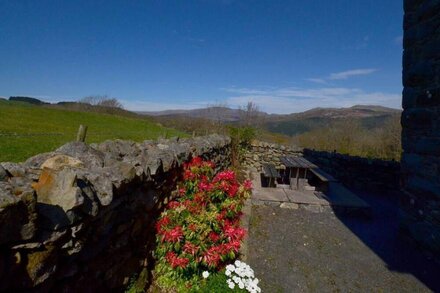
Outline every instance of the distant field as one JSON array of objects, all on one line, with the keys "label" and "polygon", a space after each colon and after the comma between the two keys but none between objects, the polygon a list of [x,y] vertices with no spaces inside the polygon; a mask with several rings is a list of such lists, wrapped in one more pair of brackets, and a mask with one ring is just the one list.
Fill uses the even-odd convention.
[{"label": "distant field", "polygon": [[19,162],[39,153],[51,151],[68,142],[75,140],[77,131],[80,124],[88,125],[88,131],[86,141],[88,143],[100,142],[109,139],[127,139],[137,141],[142,141],[148,139],[155,139],[161,136],[186,136],[185,134],[176,130],[163,127],[147,119],[123,117],[121,116],[89,112],[81,112],[58,109],[54,109],[17,102],[13,102],[0,100],[0,162],[5,161]]}]

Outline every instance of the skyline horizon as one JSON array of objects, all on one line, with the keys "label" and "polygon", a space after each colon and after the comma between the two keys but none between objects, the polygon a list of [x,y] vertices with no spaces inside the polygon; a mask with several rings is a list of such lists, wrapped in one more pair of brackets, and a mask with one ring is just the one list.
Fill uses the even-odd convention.
[{"label": "skyline horizon", "polygon": [[369,104],[400,108],[402,95],[403,3],[399,0],[381,1],[377,0],[365,1],[327,0],[269,1],[260,0],[250,1],[222,0],[212,1],[192,0],[184,1],[146,1],[122,2],[114,0],[103,1],[0,1],[0,39],[4,41],[0,47],[0,92],[4,95],[28,95],[53,100],[76,100],[88,95],[106,95],[119,98],[127,109],[157,110],[198,108],[213,103],[226,103],[234,107],[244,106],[251,99],[265,111],[271,113],[293,113],[320,106],[329,107],[346,107],[358,104]]},{"label": "skyline horizon", "polygon": [[[241,110],[244,106],[235,106],[222,102],[208,103],[204,105],[201,105],[195,108],[168,108],[157,110],[146,110],[132,109],[125,107],[121,100],[116,97],[113,97],[105,95],[89,95],[88,97],[92,96],[101,97],[115,98],[123,104],[123,109],[131,112],[138,113],[154,113],[167,112],[182,111],[201,110],[214,107],[227,108],[233,110]],[[265,111],[256,103],[255,103],[258,108],[258,111],[270,115],[285,115],[301,113],[316,109],[349,109],[349,108],[365,106],[366,107],[382,107],[390,109],[403,111],[402,107],[390,107],[377,104],[357,104],[346,106],[336,107],[332,107],[320,106],[311,108],[307,108],[304,110],[296,112],[274,113]],[[46,103],[50,104],[55,105],[62,102],[79,102],[83,97],[79,98],[65,99],[48,99],[44,96],[26,95],[14,95],[8,96],[0,95],[0,99],[8,100],[12,97],[19,97],[34,98]]]}]

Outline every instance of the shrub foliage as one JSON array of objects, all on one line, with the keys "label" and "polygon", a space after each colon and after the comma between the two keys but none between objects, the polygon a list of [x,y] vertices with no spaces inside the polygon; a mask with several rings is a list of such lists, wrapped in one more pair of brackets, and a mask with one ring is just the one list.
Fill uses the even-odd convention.
[{"label": "shrub foliage", "polygon": [[157,246],[155,254],[157,260],[156,271],[158,285],[165,288],[171,287],[181,292],[198,286],[202,280],[201,276],[204,271],[216,272],[236,258],[240,248],[241,241],[245,235],[245,230],[239,226],[239,220],[244,202],[250,195],[251,187],[250,181],[245,181],[242,185],[238,182],[233,171],[227,170],[214,174],[214,163],[203,161],[199,158],[195,158],[185,166],[183,185],[179,186],[177,199],[168,203],[167,207],[158,220],[156,225],[157,235]]}]

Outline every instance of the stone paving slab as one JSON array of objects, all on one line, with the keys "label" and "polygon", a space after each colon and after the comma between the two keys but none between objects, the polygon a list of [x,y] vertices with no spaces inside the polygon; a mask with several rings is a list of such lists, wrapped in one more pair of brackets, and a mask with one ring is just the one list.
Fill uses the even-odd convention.
[{"label": "stone paving slab", "polygon": [[368,208],[370,207],[366,202],[361,199],[355,194],[343,186],[342,184],[338,183],[330,182],[329,194],[324,194],[324,198],[328,200],[332,206],[339,206],[355,208]]},{"label": "stone paving slab", "polygon": [[326,205],[324,206],[326,206],[330,205],[328,201],[324,199],[321,199],[314,195],[314,191],[304,191],[304,192],[288,189],[283,190],[286,194],[290,202],[300,204]]},{"label": "stone paving slab", "polygon": [[289,200],[285,193],[283,189],[277,188],[254,188],[252,198],[255,199],[266,201],[288,202],[289,202]]}]

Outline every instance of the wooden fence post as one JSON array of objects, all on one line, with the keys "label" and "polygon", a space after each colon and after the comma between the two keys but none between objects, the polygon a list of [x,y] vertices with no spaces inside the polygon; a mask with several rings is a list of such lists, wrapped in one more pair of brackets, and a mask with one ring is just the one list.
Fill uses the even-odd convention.
[{"label": "wooden fence post", "polygon": [[86,137],[87,132],[87,128],[89,128],[85,125],[80,125],[79,130],[78,128],[77,139],[75,139],[79,142],[84,142]]}]

